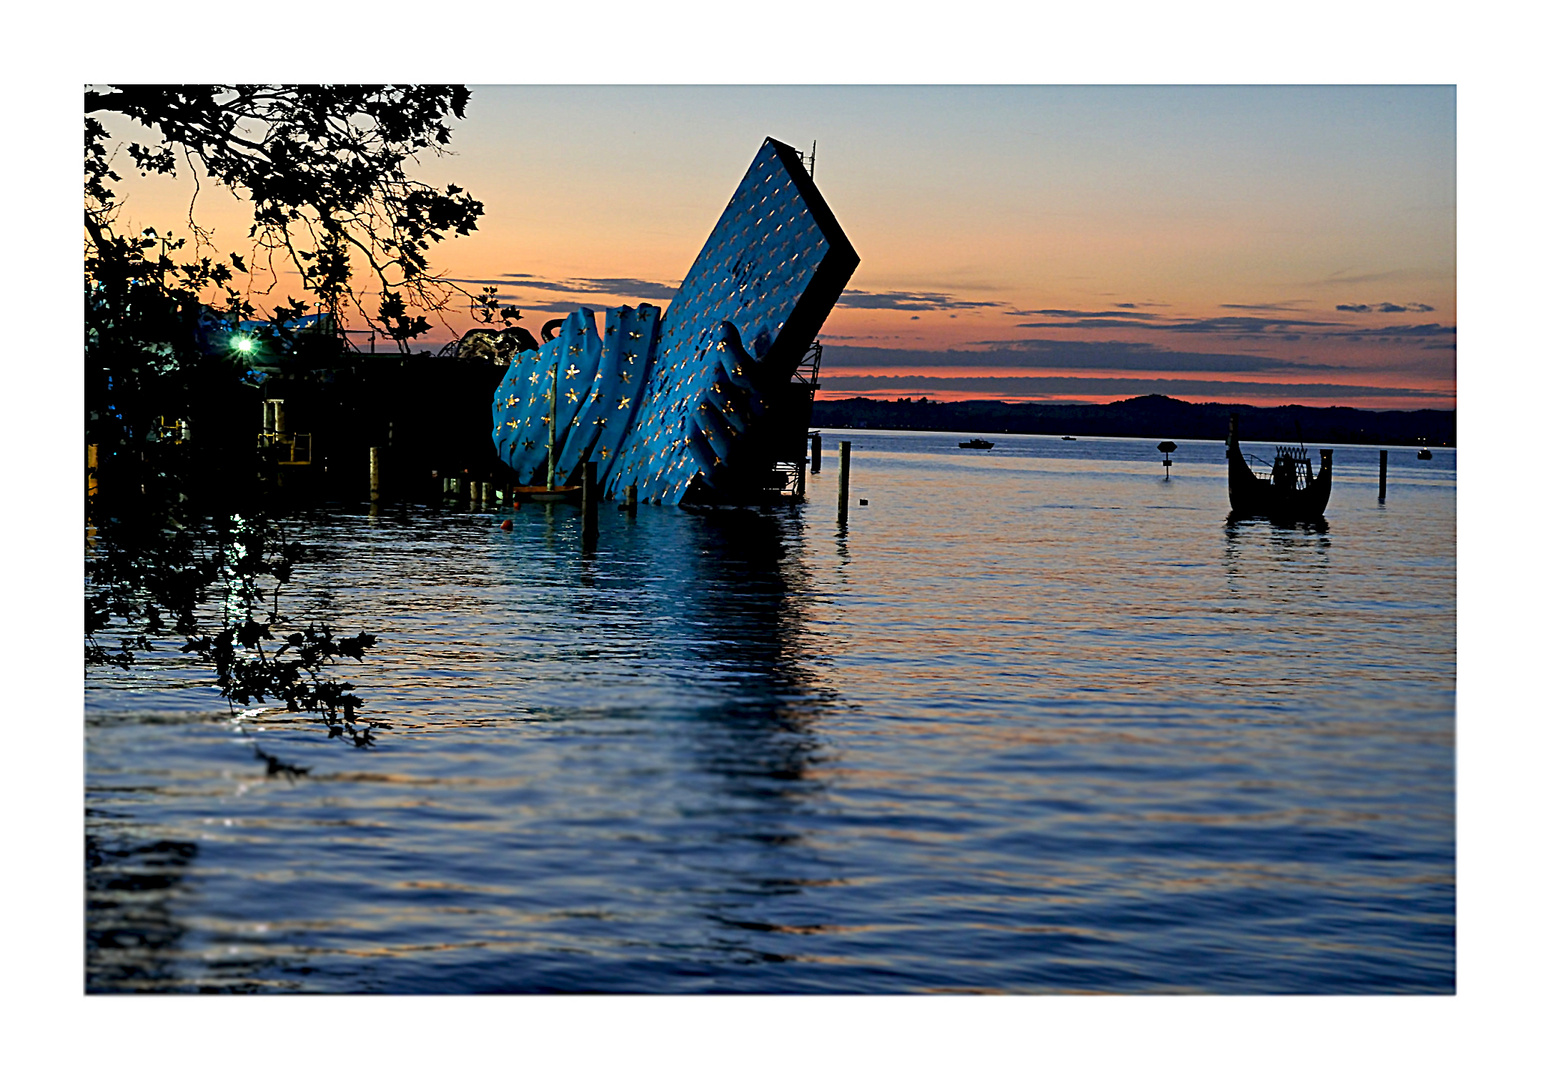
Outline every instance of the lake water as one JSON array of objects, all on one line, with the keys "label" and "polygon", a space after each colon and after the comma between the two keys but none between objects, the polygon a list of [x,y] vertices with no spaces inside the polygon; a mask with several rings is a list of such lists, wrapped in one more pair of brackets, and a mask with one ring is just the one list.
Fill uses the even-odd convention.
[{"label": "lake water", "polygon": [[[1455,451],[1392,449],[1388,499],[1377,502],[1375,448],[1338,447],[1327,529],[1228,523],[1222,444],[1182,443],[1167,482],[1151,440],[998,436],[991,452],[958,449],[958,434],[828,431],[806,505],[765,512],[603,507],[596,551],[582,553],[575,508],[526,508],[493,517],[410,508],[318,515],[299,523],[322,560],[301,568],[287,612],[381,637],[367,662],[347,665],[369,717],[389,723],[369,749],[331,738],[317,721],[275,711],[233,720],[200,669],[169,653],[134,671],[86,673],[87,989],[393,992],[949,992],[1453,993],[1454,984]],[[835,522],[839,438],[854,441],[849,527]],[[255,749],[310,771],[269,776]]]}]

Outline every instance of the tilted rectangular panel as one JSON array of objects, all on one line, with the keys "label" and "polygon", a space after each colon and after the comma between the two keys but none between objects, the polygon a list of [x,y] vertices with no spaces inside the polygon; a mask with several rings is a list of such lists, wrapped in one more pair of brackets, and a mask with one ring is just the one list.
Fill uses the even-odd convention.
[{"label": "tilted rectangular panel", "polygon": [[494,401],[494,435],[500,453],[525,483],[538,482],[545,459],[546,425],[554,396],[558,483],[570,482],[585,459],[598,461],[604,494],[613,497],[634,483],[642,499],[667,503],[732,496],[753,488],[765,459],[763,430],[775,424],[774,403],[854,271],[859,259],[792,148],[768,138],[729,202],[659,325],[651,305],[607,310],[604,349],[594,348],[592,316],[570,315],[556,341],[516,357]]}]

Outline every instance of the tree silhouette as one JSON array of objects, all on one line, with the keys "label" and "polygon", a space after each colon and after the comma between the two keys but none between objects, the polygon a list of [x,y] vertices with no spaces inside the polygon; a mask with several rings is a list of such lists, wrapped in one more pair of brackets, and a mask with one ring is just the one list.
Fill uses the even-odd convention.
[{"label": "tree silhouette", "polygon": [[[138,123],[152,138],[126,146],[133,165],[142,173],[176,174],[180,165],[229,189],[252,206],[251,239],[276,279],[277,261],[292,266],[326,311],[340,317],[353,309],[405,351],[408,342],[430,328],[426,317],[410,310],[441,311],[458,290],[428,269],[427,251],[450,234],[469,234],[484,211],[482,204],[453,183],[441,191],[408,175],[407,166],[425,152],[442,153],[450,140],[449,117],[463,118],[470,91],[452,86],[205,86],[109,86],[86,90],[86,218],[89,247],[103,242],[102,227],[110,222],[119,206],[107,147],[108,131],[97,116],[114,113]],[[378,288],[380,301],[372,313],[361,304],[356,268]],[[193,225],[195,240],[208,239]]]},{"label": "tree silhouette", "polygon": [[[231,421],[257,404],[238,324],[256,314],[235,276],[252,272],[237,253],[220,260],[189,207],[189,237],[151,228],[126,236],[116,228],[122,205],[105,113],[134,120],[148,134],[125,149],[142,174],[190,171],[197,180],[225,186],[252,206],[251,240],[276,282],[279,265],[290,265],[333,321],[355,311],[401,348],[429,327],[424,313],[444,308],[454,288],[428,270],[427,252],[440,239],[473,230],[483,206],[454,184],[440,191],[407,175],[407,166],[425,151],[442,152],[450,137],[448,119],[463,117],[469,94],[462,86],[127,86],[88,88],[85,97],[85,216],[86,440],[97,456],[89,465],[87,511],[86,661],[127,666],[168,633],[214,667],[216,685],[232,705],[275,699],[292,710],[319,711],[332,731],[365,746],[372,740],[350,686],[326,674],[344,656],[358,660],[377,640],[370,633],[338,638],[328,626],[290,626],[279,610],[279,595],[307,554],[272,518],[256,476],[257,450],[247,425]],[[271,313],[278,325],[304,314],[309,304],[292,298]],[[363,309],[361,275],[379,290],[375,312]]]}]

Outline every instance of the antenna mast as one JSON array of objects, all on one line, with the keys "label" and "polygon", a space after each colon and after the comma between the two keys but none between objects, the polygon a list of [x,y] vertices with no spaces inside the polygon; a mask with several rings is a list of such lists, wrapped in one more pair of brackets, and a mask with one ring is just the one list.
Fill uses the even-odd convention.
[{"label": "antenna mast", "polygon": [[816,153],[817,142],[815,139],[812,144],[812,149],[805,155],[802,151],[796,151],[800,161],[808,171],[811,180],[813,176]]}]

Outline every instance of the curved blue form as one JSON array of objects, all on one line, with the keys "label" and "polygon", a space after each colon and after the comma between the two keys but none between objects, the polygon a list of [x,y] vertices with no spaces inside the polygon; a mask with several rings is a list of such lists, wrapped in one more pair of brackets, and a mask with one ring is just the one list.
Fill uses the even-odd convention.
[{"label": "curved blue form", "polygon": [[583,308],[567,317],[557,337],[536,350],[517,353],[493,401],[493,437],[499,454],[523,484],[575,484],[585,461],[595,461],[603,494],[612,498],[634,483],[641,499],[670,504],[686,501],[739,501],[762,496],[769,482],[776,443],[806,421],[807,391],[799,413],[787,388],[794,371],[857,265],[859,259],[792,148],[767,138],[664,315],[651,304],[606,309],[602,334],[593,312]]}]

